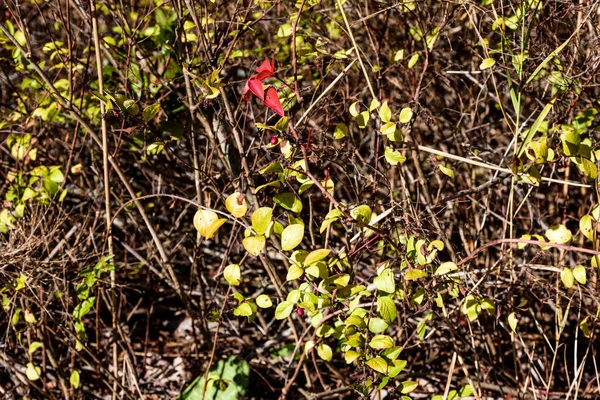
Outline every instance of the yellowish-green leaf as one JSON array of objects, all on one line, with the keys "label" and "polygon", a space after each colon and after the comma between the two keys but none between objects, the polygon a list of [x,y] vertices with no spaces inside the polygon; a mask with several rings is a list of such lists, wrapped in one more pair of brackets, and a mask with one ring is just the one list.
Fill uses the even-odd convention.
[{"label": "yellowish-green leaf", "polygon": [[382,122],[388,123],[391,121],[392,115],[391,109],[389,108],[387,100],[383,102],[383,103],[379,110],[379,116]]},{"label": "yellowish-green leaf", "polygon": [[584,266],[580,265],[574,268],[572,272],[573,272],[574,279],[582,285],[585,285],[587,281],[586,272],[586,270]]},{"label": "yellowish-green leaf", "polygon": [[295,280],[299,278],[304,274],[304,269],[299,266],[295,264],[291,264],[289,268],[286,277],[286,281],[290,281]]},{"label": "yellowish-green leaf", "polygon": [[427,276],[427,274],[424,270],[416,269],[412,269],[407,272],[404,277],[405,280],[415,280],[420,279]]},{"label": "yellowish-green leaf", "polygon": [[480,71],[481,70],[485,70],[490,68],[494,66],[496,63],[495,59],[491,58],[487,58],[483,60],[479,66]]},{"label": "yellowish-green leaf", "polygon": [[394,322],[397,316],[397,309],[393,299],[387,296],[377,296],[377,308],[380,315],[386,323],[390,324]]},{"label": "yellowish-green leaf", "polygon": [[549,241],[554,243],[563,244],[569,242],[572,238],[572,234],[566,226],[561,224],[551,226],[545,233],[545,235],[549,240]]},{"label": "yellowish-green leaf", "polygon": [[440,164],[438,166],[441,172],[445,175],[453,179],[455,178],[455,173],[453,169],[445,166],[446,165]]},{"label": "yellowish-green leaf", "polygon": [[389,325],[385,320],[375,317],[377,318],[370,318],[368,322],[368,328],[371,333],[378,334],[384,332],[389,326]]},{"label": "yellowish-green leaf", "polygon": [[80,384],[80,375],[78,371],[77,370],[73,370],[70,376],[69,381],[74,389],[78,389],[78,388]]},{"label": "yellowish-green leaf", "polygon": [[326,361],[331,361],[333,353],[331,347],[326,344],[320,343],[317,347],[317,353],[321,359],[325,360]]},{"label": "yellowish-green leaf", "polygon": [[401,154],[400,151],[394,151],[390,146],[386,146],[384,155],[387,162],[391,165],[395,165],[403,163],[406,161],[406,157]]},{"label": "yellowish-green leaf", "polygon": [[304,225],[300,224],[293,224],[286,227],[283,231],[281,235],[281,246],[284,251],[288,251],[293,249],[299,245],[302,241],[304,234]]},{"label": "yellowish-green leaf", "polygon": [[409,60],[408,64],[408,68],[411,69],[415,66],[419,59],[419,55],[418,53],[414,53]]},{"label": "yellowish-green leaf", "polygon": [[257,305],[262,308],[269,308],[272,306],[272,302],[269,296],[265,294],[261,294],[255,300]]},{"label": "yellowish-green leaf", "polygon": [[251,254],[255,256],[258,256],[264,248],[266,243],[266,239],[264,235],[259,235],[255,236],[250,236],[243,239],[242,243],[245,249]]},{"label": "yellowish-green leaf", "polygon": [[399,391],[403,394],[407,394],[413,391],[418,387],[418,383],[414,381],[403,381],[397,389]]},{"label": "yellowish-green leaf", "polygon": [[516,333],[516,329],[518,322],[515,312],[512,312],[508,315],[507,320],[509,325],[512,330],[512,331]]},{"label": "yellowish-green leaf", "polygon": [[253,314],[253,310],[251,305],[247,302],[242,302],[234,311],[234,315],[237,316],[245,316],[247,317],[252,315]]},{"label": "yellowish-green leaf", "polygon": [[384,292],[391,293],[395,293],[395,288],[394,275],[392,270],[386,267],[373,281],[377,289]]},{"label": "yellowish-green leaf", "polygon": [[224,270],[223,274],[228,283],[232,286],[237,286],[240,284],[241,278],[241,273],[240,266],[237,264],[229,264]]},{"label": "yellowish-green leaf", "polygon": [[366,363],[369,367],[378,372],[382,374],[387,374],[387,370],[388,366],[386,361],[381,357],[376,357],[367,361]]},{"label": "yellowish-green leaf", "polygon": [[38,348],[42,347],[42,343],[38,341],[31,342],[28,349],[28,354],[33,354]]},{"label": "yellowish-green leaf", "polygon": [[359,128],[362,129],[366,128],[368,124],[370,117],[370,112],[368,111],[363,111],[355,117],[357,123]]},{"label": "yellowish-green leaf", "polygon": [[324,259],[330,254],[331,250],[327,249],[319,249],[313,251],[307,255],[305,260],[304,261],[304,266],[308,266]]},{"label": "yellowish-green leaf", "polygon": [[30,381],[34,381],[39,379],[41,375],[41,368],[36,366],[35,365],[31,363],[27,363],[26,370],[25,372],[27,377]]},{"label": "yellowish-green leaf", "polygon": [[206,239],[210,239],[214,237],[218,230],[227,220],[223,218],[219,219],[216,213],[209,210],[199,209],[196,213],[193,220],[194,226],[197,229],[201,236],[205,237]]},{"label": "yellowish-green leaf", "polygon": [[341,139],[347,136],[348,132],[348,128],[344,123],[340,123],[336,125],[334,132],[334,138],[337,139]]},{"label": "yellowish-green leaf", "polygon": [[271,222],[273,209],[268,207],[261,207],[256,210],[252,215],[251,220],[252,218],[252,227],[255,232],[259,235],[263,235],[266,233],[269,226]]},{"label": "yellowish-green leaf", "polygon": [[349,350],[344,354],[345,361],[347,364],[351,364],[352,363],[362,355],[358,352],[353,350]]},{"label": "yellowish-green leaf", "polygon": [[282,301],[277,307],[275,313],[275,318],[279,320],[287,318],[291,313],[292,312],[295,304],[289,301]]},{"label": "yellowish-green leaf", "polygon": [[374,349],[387,349],[393,347],[394,345],[392,338],[386,335],[375,335],[371,340],[369,343],[369,346]]},{"label": "yellowish-green leaf", "polygon": [[227,198],[225,204],[227,209],[234,217],[239,218],[243,217],[246,213],[248,209],[247,203],[245,199],[244,195],[238,192],[234,192]]},{"label": "yellowish-green leaf", "polygon": [[588,240],[593,241],[594,239],[594,231],[593,220],[592,216],[591,216],[587,214],[582,217],[581,218],[579,222],[579,227],[581,232]]},{"label": "yellowish-green leaf", "polygon": [[435,271],[435,275],[443,275],[458,269],[457,265],[453,262],[449,261],[450,262],[445,262],[440,265]]},{"label": "yellowish-green leaf", "polygon": [[358,102],[359,101],[352,103],[349,109],[350,114],[355,118],[360,114]]},{"label": "yellowish-green leaf", "polygon": [[574,277],[573,273],[570,269],[565,267],[561,272],[561,279],[565,287],[568,289],[572,288],[574,284]]},{"label": "yellowish-green leaf", "polygon": [[400,113],[399,118],[400,123],[406,124],[410,122],[413,116],[413,112],[411,108],[407,107],[406,107],[402,109]]}]

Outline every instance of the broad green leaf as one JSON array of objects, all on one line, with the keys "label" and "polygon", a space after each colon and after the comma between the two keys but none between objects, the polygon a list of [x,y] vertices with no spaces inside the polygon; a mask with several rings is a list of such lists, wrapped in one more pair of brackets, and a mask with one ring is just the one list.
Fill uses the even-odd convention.
[{"label": "broad green leaf", "polygon": [[457,265],[453,262],[444,262],[436,269],[435,274],[436,275],[443,275],[458,269]]},{"label": "broad green leaf", "polygon": [[570,231],[566,226],[561,224],[551,226],[545,233],[545,236],[552,242],[560,244],[563,244],[568,242],[572,239],[572,235]]},{"label": "broad green leaf", "polygon": [[351,364],[352,363],[362,355],[358,352],[353,350],[349,350],[344,354],[345,361],[347,364]]},{"label": "broad green leaf", "polygon": [[352,103],[349,109],[350,114],[355,118],[360,114],[358,102],[359,101]]},{"label": "broad green leaf", "polygon": [[30,362],[31,363],[27,363],[25,374],[30,381],[34,381],[39,379],[41,375],[41,368],[36,366]]},{"label": "broad green leaf", "polygon": [[407,360],[393,360],[392,363],[393,365],[388,366],[388,375],[391,379],[392,378],[396,376],[405,368],[407,364]]},{"label": "broad green leaf", "polygon": [[573,272],[574,279],[582,285],[585,285],[587,281],[586,272],[586,270],[584,266],[580,265],[574,268],[572,272]]},{"label": "broad green leaf", "polygon": [[219,219],[216,213],[209,210],[199,209],[196,213],[193,220],[194,226],[197,229],[201,236],[205,237],[206,239],[210,239],[214,237],[218,230],[227,220],[226,218]]},{"label": "broad green leaf", "polygon": [[380,318],[370,318],[368,322],[368,328],[371,333],[378,334],[383,332],[389,327],[388,323],[384,320]]},{"label": "broad green leaf", "polygon": [[420,279],[427,276],[427,274],[424,270],[416,269],[412,269],[412,270],[407,271],[404,277],[405,280],[415,280]]},{"label": "broad green leaf", "polygon": [[38,348],[42,347],[42,343],[38,341],[31,342],[28,349],[28,354],[31,354],[35,352]]},{"label": "broad green leaf", "polygon": [[418,387],[418,383],[414,381],[403,381],[397,389],[399,391],[403,394],[407,394],[413,391]]},{"label": "broad green leaf", "polygon": [[258,256],[264,248],[266,243],[266,238],[262,235],[255,236],[250,236],[243,239],[242,243],[245,249],[251,254],[255,256]]},{"label": "broad green leaf", "polygon": [[318,261],[305,268],[305,273],[310,276],[317,278],[327,279],[329,275],[329,272],[326,263],[322,261]]},{"label": "broad green leaf", "polygon": [[255,300],[257,305],[262,308],[269,308],[272,306],[272,302],[269,296],[265,294],[261,294]]},{"label": "broad green leaf", "polygon": [[80,384],[80,375],[78,371],[77,370],[73,370],[70,376],[69,381],[74,389],[78,389],[78,388]]},{"label": "broad green leaf", "polygon": [[517,157],[521,157],[521,156],[539,129],[546,118],[548,114],[552,108],[554,103],[554,99],[547,103],[546,105],[542,110],[528,131],[517,153]]},{"label": "broad green leaf", "polygon": [[324,259],[330,254],[331,250],[327,249],[319,249],[313,251],[307,255],[304,261],[304,266],[308,266]]},{"label": "broad green leaf", "polygon": [[281,245],[283,250],[286,251],[291,250],[298,246],[302,241],[304,234],[304,225],[300,224],[293,224],[286,227],[283,231],[281,235]]},{"label": "broad green leaf", "polygon": [[278,320],[284,319],[288,317],[291,313],[292,312],[295,304],[289,301],[282,301],[277,307],[275,311],[275,318]]},{"label": "broad green leaf", "polygon": [[380,274],[379,276],[375,277],[374,281],[373,281],[377,289],[384,292],[391,293],[395,293],[395,288],[394,275],[392,270],[386,267]]},{"label": "broad green leaf", "polygon": [[293,31],[292,25],[288,23],[284,24],[282,24],[279,28],[277,34],[278,37],[283,38],[288,37],[292,35]]},{"label": "broad green leaf", "polygon": [[370,117],[370,112],[368,111],[363,111],[355,117],[357,123],[359,128],[362,129],[366,128],[368,124]]},{"label": "broad green leaf", "polygon": [[388,366],[386,361],[381,357],[376,357],[367,361],[366,363],[369,367],[378,372],[382,374],[387,374],[387,370]]},{"label": "broad green leaf", "polygon": [[389,325],[394,322],[397,316],[397,310],[394,301],[391,297],[385,296],[379,296],[377,299],[377,308],[380,315]]},{"label": "broad green leaf", "polygon": [[572,288],[574,284],[574,277],[573,273],[570,268],[565,267],[561,272],[561,279],[565,287],[568,289]]},{"label": "broad green leaf", "polygon": [[153,119],[160,111],[161,108],[159,103],[155,103],[144,108],[142,115],[144,122],[147,123]]},{"label": "broad green leaf", "polygon": [[273,209],[268,207],[261,207],[256,210],[252,215],[251,220],[252,218],[252,227],[255,232],[259,235],[263,235],[266,233],[269,226],[271,222]]},{"label": "broad green leaf", "polygon": [[232,286],[237,286],[240,284],[241,278],[241,273],[240,266],[237,264],[229,264],[224,270],[223,274],[228,283]]},{"label": "broad green leaf", "polygon": [[563,153],[567,156],[577,156],[580,147],[581,141],[580,134],[576,132],[573,128],[569,127],[564,127],[560,136],[563,148]]},{"label": "broad green leaf", "polygon": [[512,330],[512,331],[516,333],[516,329],[518,322],[518,320],[515,314],[515,312],[512,312],[508,315],[507,320],[509,325]]},{"label": "broad green leaf", "polygon": [[247,317],[252,315],[253,314],[253,310],[251,305],[247,302],[242,302],[234,311],[234,315],[237,316],[245,316]]},{"label": "broad green leaf", "polygon": [[399,122],[405,124],[409,123],[411,120],[413,116],[413,112],[411,108],[407,107],[406,107],[401,110],[399,117]]},{"label": "broad green leaf", "polygon": [[292,211],[296,213],[300,213],[302,211],[303,207],[301,200],[293,193],[289,192],[285,192],[277,195],[273,197],[274,202],[279,205],[283,208],[287,210]]},{"label": "broad green leaf", "polygon": [[331,347],[326,344],[319,344],[317,347],[317,353],[321,359],[325,360],[326,361],[331,361],[333,354]]},{"label": "broad green leaf", "polygon": [[246,213],[248,209],[247,203],[245,199],[244,195],[238,192],[234,192],[226,199],[225,204],[227,209],[233,217],[239,218],[243,217]]},{"label": "broad green leaf", "polygon": [[383,102],[383,103],[379,110],[379,116],[382,122],[388,123],[391,121],[392,115],[391,109],[389,108],[387,100]]},{"label": "broad green leaf", "polygon": [[579,225],[580,230],[584,236],[585,237],[589,240],[593,242],[594,238],[594,231],[593,220],[592,216],[591,216],[587,214],[580,218]]},{"label": "broad green leaf", "polygon": [[483,60],[479,66],[480,71],[481,70],[485,70],[490,68],[496,64],[496,63],[495,59],[491,58],[487,58]]},{"label": "broad green leaf", "polygon": [[386,146],[384,155],[387,162],[391,165],[395,165],[404,163],[406,161],[406,157],[401,154],[400,151],[394,151],[390,146]]},{"label": "broad green leaf", "polygon": [[304,269],[299,266],[295,264],[292,264],[289,268],[286,277],[286,281],[290,281],[295,280],[299,278],[304,274]]},{"label": "broad green leaf", "polygon": [[369,109],[370,112],[374,111],[380,104],[378,100],[377,99],[373,99],[370,104]]},{"label": "broad green leaf", "polygon": [[348,128],[344,123],[340,123],[336,125],[334,132],[334,138],[337,139],[341,139],[347,136],[348,134]]},{"label": "broad green leaf", "polygon": [[408,68],[411,69],[415,66],[419,59],[419,55],[418,53],[414,53],[409,60],[408,64]]},{"label": "broad green leaf", "polygon": [[455,177],[455,173],[453,169],[445,166],[446,165],[439,164],[438,166],[441,172],[452,179],[456,178]]},{"label": "broad green leaf", "polygon": [[363,221],[361,222],[367,223],[370,221],[372,214],[371,208],[368,206],[363,204],[353,208],[350,211],[350,215],[356,220]]},{"label": "broad green leaf", "polygon": [[387,349],[393,347],[394,345],[392,338],[386,335],[375,335],[371,340],[369,343],[369,346],[374,349]]}]

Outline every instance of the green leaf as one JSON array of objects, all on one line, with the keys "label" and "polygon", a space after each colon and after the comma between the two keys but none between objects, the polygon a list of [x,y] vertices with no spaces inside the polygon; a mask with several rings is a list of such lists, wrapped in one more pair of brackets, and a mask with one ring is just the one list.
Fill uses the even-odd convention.
[{"label": "green leaf", "polygon": [[282,250],[287,251],[291,250],[298,246],[302,241],[304,234],[304,225],[300,224],[293,224],[286,227],[283,231],[281,235],[281,242]]},{"label": "green leaf", "polygon": [[480,71],[481,70],[485,70],[490,68],[496,64],[496,61],[492,58],[487,58],[483,60],[479,66]]},{"label": "green leaf", "polygon": [[453,169],[445,166],[446,165],[439,164],[438,166],[441,172],[445,175],[453,179],[455,178],[455,174]]},{"label": "green leaf", "polygon": [[160,112],[161,108],[159,103],[155,103],[144,108],[142,115],[144,122],[147,123],[150,121]]},{"label": "green leaf", "polygon": [[411,108],[406,107],[402,109],[400,113],[399,118],[400,123],[406,124],[410,122],[413,116],[413,112]]},{"label": "green leaf", "polygon": [[272,302],[269,296],[265,294],[261,294],[255,300],[257,305],[262,308],[269,308],[272,306]]},{"label": "green leaf", "polygon": [[549,241],[554,243],[563,244],[569,242],[572,238],[572,234],[566,226],[561,224],[551,226],[545,233],[545,235],[549,240]]},{"label": "green leaf", "polygon": [[394,345],[392,338],[386,335],[375,335],[371,340],[369,343],[369,346],[374,349],[387,349],[393,347]]},{"label": "green leaf", "polygon": [[406,161],[406,157],[401,154],[400,151],[395,151],[389,146],[385,146],[385,151],[384,155],[387,162],[391,165],[395,165],[404,163]]},{"label": "green leaf", "polygon": [[391,109],[389,108],[387,100],[386,102],[385,100],[379,110],[379,116],[382,122],[388,123],[391,121],[392,115]]},{"label": "green leaf", "polygon": [[360,114],[358,102],[359,101],[352,103],[349,109],[350,114],[355,118]]},{"label": "green leaf", "polygon": [[414,381],[403,381],[397,389],[399,391],[403,394],[407,394],[413,391],[418,387],[418,383]]},{"label": "green leaf", "polygon": [[507,320],[509,325],[512,330],[512,331],[516,333],[516,329],[518,322],[518,320],[515,314],[515,312],[512,312],[508,315]]},{"label": "green leaf", "polygon": [[293,31],[292,25],[288,23],[284,24],[282,24],[279,28],[277,34],[278,37],[283,38],[288,37],[292,35]]},{"label": "green leaf", "polygon": [[275,318],[278,320],[284,319],[288,317],[291,313],[292,312],[294,307],[294,303],[287,301],[282,301],[277,307],[275,311]]},{"label": "green leaf", "polygon": [[586,270],[584,266],[580,265],[574,268],[572,272],[573,272],[574,279],[582,285],[585,285],[587,281],[586,272]]},{"label": "green leaf", "polygon": [[568,289],[572,288],[574,284],[574,277],[573,273],[570,269],[565,267],[561,272],[561,279],[565,287]]},{"label": "green leaf", "polygon": [[414,269],[407,271],[404,277],[405,280],[415,280],[420,279],[427,276],[427,273],[423,270],[417,269]]},{"label": "green leaf", "polygon": [[252,227],[255,232],[259,235],[264,235],[266,232],[271,222],[273,209],[268,207],[261,207],[256,210],[252,215],[251,220],[252,218]]},{"label": "green leaf", "polygon": [[28,349],[28,354],[33,354],[38,348],[42,347],[42,343],[38,341],[31,342]]},{"label": "green leaf", "polygon": [[411,69],[415,66],[419,59],[419,55],[418,53],[414,53],[409,60],[408,64],[408,68]]},{"label": "green leaf", "polygon": [[230,285],[233,286],[237,286],[240,284],[241,274],[240,266],[237,264],[230,264],[225,268],[223,273],[225,278]]},{"label": "green leaf", "polygon": [[317,347],[317,353],[321,359],[325,360],[326,361],[331,361],[333,354],[331,347],[326,344],[319,344]]},{"label": "green leaf", "polygon": [[379,296],[377,299],[377,308],[380,315],[389,325],[394,322],[397,316],[397,310],[394,301],[391,297],[385,296]]},{"label": "green leaf", "polygon": [[334,138],[337,139],[341,139],[347,136],[348,134],[348,128],[344,123],[340,123],[336,125],[334,132]]},{"label": "green leaf", "polygon": [[30,362],[31,363],[27,363],[25,374],[30,381],[34,381],[39,379],[41,375],[41,368],[36,366]]},{"label": "green leaf", "polygon": [[289,268],[286,277],[286,281],[291,281],[295,280],[299,278],[304,274],[304,269],[299,266],[295,264],[292,264]]},{"label": "green leaf", "polygon": [[[205,386],[205,374],[203,371],[175,400],[202,400],[206,399],[233,400],[245,397],[250,383],[250,369],[249,365],[244,359],[234,356],[228,358],[220,361],[209,370],[208,377],[208,381]],[[206,385],[206,394],[204,392]]]},{"label": "green leaf", "polygon": [[368,322],[368,328],[371,333],[378,334],[384,332],[389,326],[389,324],[384,320],[380,318],[370,318]]},{"label": "green leaf", "polygon": [[304,261],[304,266],[308,266],[324,259],[330,254],[331,250],[327,249],[319,249],[313,251],[307,255]]},{"label": "green leaf", "polygon": [[234,311],[234,315],[237,316],[245,316],[247,317],[252,315],[253,314],[253,310],[251,305],[247,302],[242,302]]},{"label": "green leaf", "polygon": [[533,138],[537,132],[552,108],[554,103],[554,99],[548,103],[540,113],[537,118],[532,125],[522,143],[517,154],[517,157],[521,157],[526,148],[529,143]]},{"label": "green leaf", "polygon": [[348,350],[345,354],[344,356],[345,360],[346,363],[349,364],[353,363],[356,359],[360,357],[362,355],[358,352],[353,350]]},{"label": "green leaf", "polygon": [[384,292],[391,293],[395,293],[395,288],[394,275],[392,270],[386,267],[380,274],[379,276],[375,277],[374,281],[373,281],[377,289]]},{"label": "green leaf", "polygon": [[436,269],[435,274],[436,275],[443,275],[458,269],[457,265],[453,262],[444,262]]},{"label": "green leaf", "polygon": [[277,195],[273,197],[274,202],[279,205],[284,209],[292,211],[296,213],[300,213],[302,211],[303,207],[301,200],[293,193],[289,192],[285,192]]},{"label": "green leaf", "polygon": [[261,253],[264,248],[266,244],[266,240],[265,236],[261,235],[255,236],[249,236],[243,239],[242,243],[245,249],[252,255],[257,256]]},{"label": "green leaf", "polygon": [[80,375],[78,371],[77,370],[73,370],[70,376],[69,381],[74,389],[77,389],[80,385]]},{"label": "green leaf", "polygon": [[369,367],[378,372],[382,374],[386,374],[388,366],[386,361],[381,357],[376,357],[367,361],[366,363]]},{"label": "green leaf", "polygon": [[396,376],[405,368],[407,364],[407,360],[393,360],[392,362],[393,366],[389,366],[388,369],[388,375],[391,379],[392,378]]},{"label": "green leaf", "polygon": [[368,111],[363,111],[355,117],[357,123],[359,128],[362,129],[366,128],[368,124],[370,117],[370,112]]},{"label": "green leaf", "polygon": [[566,156],[577,156],[581,142],[580,134],[575,131],[572,127],[568,126],[562,129],[563,131],[560,136],[561,142],[562,142],[563,152]]}]

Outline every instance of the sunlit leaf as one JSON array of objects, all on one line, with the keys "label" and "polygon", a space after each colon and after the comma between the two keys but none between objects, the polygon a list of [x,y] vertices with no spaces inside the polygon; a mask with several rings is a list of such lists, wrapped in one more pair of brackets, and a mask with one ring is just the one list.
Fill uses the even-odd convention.
[{"label": "sunlit leaf", "polygon": [[240,266],[237,264],[229,264],[224,270],[223,274],[228,283],[233,286],[238,286],[240,283],[241,277],[241,273]]},{"label": "sunlit leaf", "polygon": [[248,208],[247,202],[242,194],[238,192],[234,192],[226,198],[225,204],[227,209],[234,217],[239,218],[243,217],[246,213]]},{"label": "sunlit leaf", "polygon": [[281,245],[283,250],[286,251],[291,250],[298,246],[302,241],[304,234],[304,225],[300,224],[293,224],[286,227],[283,231],[281,235]]}]

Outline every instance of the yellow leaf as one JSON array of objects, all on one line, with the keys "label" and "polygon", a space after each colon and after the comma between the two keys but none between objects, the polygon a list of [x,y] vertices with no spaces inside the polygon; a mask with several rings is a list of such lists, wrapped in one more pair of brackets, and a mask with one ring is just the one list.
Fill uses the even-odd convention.
[{"label": "yellow leaf", "polygon": [[286,227],[283,231],[281,235],[281,244],[284,251],[292,250],[300,244],[303,238],[304,234],[304,225],[300,224],[293,224]]},{"label": "yellow leaf", "polygon": [[235,192],[229,196],[226,200],[225,204],[227,209],[234,217],[239,218],[243,217],[246,213],[248,208],[246,201],[242,194],[238,192]]},{"label": "yellow leaf", "polygon": [[257,236],[250,236],[243,239],[242,243],[245,249],[251,254],[257,257],[265,247],[266,239],[262,234]]}]

